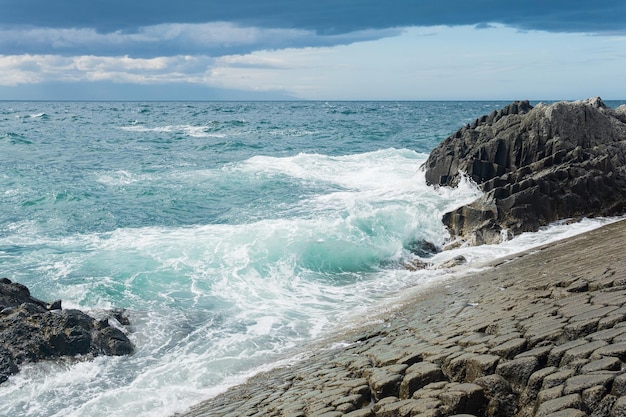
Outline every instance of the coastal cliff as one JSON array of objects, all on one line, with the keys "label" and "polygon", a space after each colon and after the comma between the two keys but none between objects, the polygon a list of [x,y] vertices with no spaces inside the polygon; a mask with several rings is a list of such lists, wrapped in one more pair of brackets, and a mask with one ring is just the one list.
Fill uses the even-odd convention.
[{"label": "coastal cliff", "polygon": [[626,105],[612,110],[597,97],[582,101],[542,104],[532,107],[528,101],[519,101],[479,118],[455,132],[432,151],[423,166],[428,184],[440,186],[456,186],[463,174],[470,178],[485,192],[479,199],[444,215],[443,220],[453,239],[475,245],[496,243],[523,232],[534,231],[556,220],[585,217],[620,215],[626,211]]}]

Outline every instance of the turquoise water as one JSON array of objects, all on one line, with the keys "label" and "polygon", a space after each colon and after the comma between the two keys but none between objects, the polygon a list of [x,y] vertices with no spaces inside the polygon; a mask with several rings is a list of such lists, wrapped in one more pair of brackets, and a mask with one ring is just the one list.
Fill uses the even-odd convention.
[{"label": "turquoise water", "polygon": [[[479,116],[508,104],[503,102],[274,102],[195,103],[0,102],[0,275],[28,285],[34,296],[47,300],[62,299],[65,307],[78,307],[96,315],[110,307],[126,307],[132,324],[128,332],[138,351],[130,357],[65,360],[24,366],[21,372],[0,387],[0,416],[167,416],[184,409],[269,366],[287,352],[320,338],[398,291],[440,279],[442,271],[409,272],[400,267],[409,256],[412,243],[424,239],[441,244],[447,236],[439,218],[446,211],[475,199],[479,191],[467,182],[455,190],[426,187],[420,168],[430,150],[449,134]],[[573,232],[578,226],[561,227],[495,247],[462,250],[470,260],[484,260]],[[438,254],[436,259],[457,254]]]}]

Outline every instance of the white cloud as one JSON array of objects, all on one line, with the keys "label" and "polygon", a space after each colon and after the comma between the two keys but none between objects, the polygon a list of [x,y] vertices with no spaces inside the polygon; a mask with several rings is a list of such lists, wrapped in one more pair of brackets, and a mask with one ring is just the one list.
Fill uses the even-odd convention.
[{"label": "white cloud", "polygon": [[45,75],[41,73],[37,67],[37,63],[29,59],[29,56],[0,56],[0,72],[3,74],[0,78],[0,85],[9,86],[15,86],[21,84],[31,84],[38,83],[44,80]]},{"label": "white cloud", "polygon": [[[499,25],[479,30],[473,27],[445,27],[405,28],[393,37],[338,46],[272,49],[245,54],[234,54],[214,58],[205,54],[165,56],[146,58],[115,56],[0,55],[0,85],[10,86],[51,81],[106,81],[143,84],[189,83],[212,87],[252,91],[280,91],[303,99],[407,99],[529,99],[578,98],[599,95],[606,99],[626,97],[622,74],[626,64],[626,37],[592,36],[581,34],[559,34],[543,32],[521,32]],[[189,25],[168,25],[170,32],[159,36],[180,38]],[[239,42],[260,36],[252,32],[233,37]],[[145,33],[134,36],[158,36]]]},{"label": "white cloud", "polygon": [[214,60],[203,56],[195,57],[187,56],[161,57],[145,59],[125,57],[109,57],[87,56],[65,57],[53,55],[20,55],[18,56],[0,56],[0,70],[4,74],[0,81],[0,85],[11,86],[48,81],[72,81],[76,82],[94,80],[103,81],[143,83],[194,82],[203,82],[204,73]]},{"label": "white cloud", "polygon": [[583,98],[594,95],[617,98],[626,96],[621,74],[626,65],[626,38],[532,31],[523,32],[501,25],[489,25],[488,29],[477,29],[473,26],[406,28],[400,36],[334,47],[298,48],[255,52],[247,55],[218,58],[212,70],[212,82],[226,88],[255,89],[285,89],[296,96],[309,99],[518,99]]}]

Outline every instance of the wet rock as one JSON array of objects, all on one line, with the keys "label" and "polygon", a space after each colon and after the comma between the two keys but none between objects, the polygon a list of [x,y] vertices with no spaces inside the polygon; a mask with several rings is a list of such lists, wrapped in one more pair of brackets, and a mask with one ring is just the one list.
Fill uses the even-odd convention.
[{"label": "wet rock", "polygon": [[590,357],[593,360],[601,359],[604,357],[617,357],[622,361],[626,361],[626,343],[617,343],[605,346],[598,349],[593,352]]},{"label": "wet rock", "polygon": [[565,352],[561,360],[561,368],[577,359],[584,359],[588,357],[592,353],[598,349],[607,345],[607,343],[603,341],[599,340],[594,342],[587,343],[570,349]]},{"label": "wet rock", "polygon": [[[583,101],[554,103],[550,105],[540,104],[533,108],[528,101],[515,102],[460,129],[434,149],[423,166],[428,184],[444,186],[456,186],[464,174],[478,184],[485,194],[472,203],[445,214],[443,220],[453,236],[475,245],[497,243],[521,232],[536,231],[540,227],[560,219],[624,214],[626,210],[626,119],[621,111],[608,108],[599,97]],[[571,289],[583,292],[584,283]]]},{"label": "wet rock", "polygon": [[453,258],[443,262],[436,267],[439,269],[453,268],[455,267],[467,263],[467,259],[464,256],[460,255]]},{"label": "wet rock", "polygon": [[621,362],[619,359],[612,357],[608,357],[590,362],[582,367],[580,373],[586,373],[602,371],[619,371],[621,368]]},{"label": "wet rock", "polygon": [[74,309],[62,310],[60,301],[46,303],[31,296],[28,288],[21,284],[12,282],[6,278],[1,278],[0,283],[0,353],[0,382],[6,380],[9,375],[17,372],[19,364],[64,356],[88,355],[93,356],[101,354],[110,355],[125,355],[133,352],[133,345],[123,331],[109,325],[108,320],[97,320],[81,311]]},{"label": "wet rock", "polygon": [[476,379],[488,375],[493,374],[500,359],[500,357],[494,355],[467,353],[465,353],[451,360],[445,368],[445,374],[449,377],[451,381],[460,382],[472,382]]},{"label": "wet rock", "polygon": [[119,329],[111,326],[108,326],[95,333],[91,344],[96,347],[101,354],[115,356],[120,356],[132,354],[134,350],[133,346],[126,335]]},{"label": "wet rock", "polygon": [[490,349],[490,353],[500,356],[507,359],[511,359],[525,350],[527,343],[526,339],[522,338],[516,338],[507,341],[501,344]]},{"label": "wet rock", "polygon": [[373,414],[372,410],[368,409],[362,409],[360,410],[356,410],[345,414],[345,417],[371,417],[374,415]]},{"label": "wet rock", "polygon": [[595,386],[602,386],[609,390],[614,379],[615,375],[611,373],[600,373],[596,374],[588,374],[578,375],[568,379],[565,383],[564,394],[566,395],[579,392]]},{"label": "wet rock", "polygon": [[375,414],[379,414],[378,413],[381,409],[382,408],[388,405],[392,405],[398,402],[399,399],[396,397],[391,397],[391,396],[380,400],[373,405],[372,410]]},{"label": "wet rock", "polygon": [[415,402],[417,401],[409,399],[403,400],[396,400],[378,407],[376,407],[375,413],[376,417],[387,417],[408,416],[412,415],[412,409]]},{"label": "wet rock", "polygon": [[611,417],[625,417],[626,415],[626,397],[621,397],[615,402],[611,410]]},{"label": "wet rock", "polygon": [[433,256],[442,250],[439,247],[433,243],[426,240],[417,240],[410,243],[407,248],[411,253],[422,258],[428,258]]},{"label": "wet rock", "polygon": [[404,377],[401,383],[399,392],[400,398],[406,399],[411,397],[415,391],[431,383],[445,380],[445,377],[439,365],[428,362],[420,362],[408,368]]},{"label": "wet rock", "polygon": [[482,387],[486,398],[488,401],[487,406],[484,414],[489,417],[501,417],[514,415],[515,411],[516,397],[513,393],[509,382],[499,375],[489,375],[475,380],[475,383]]},{"label": "wet rock", "polygon": [[538,417],[545,417],[552,413],[553,413],[567,409],[580,409],[582,404],[580,394],[573,394],[565,396],[556,398],[542,403],[538,408],[536,415]]},{"label": "wet rock", "polygon": [[115,320],[121,325],[126,326],[130,325],[130,321],[126,309],[117,308],[112,310],[111,311],[111,318]]},{"label": "wet rock", "polygon": [[529,357],[525,358],[520,358],[505,362],[501,362],[496,369],[496,374],[500,375],[510,383],[513,389],[513,391],[519,394],[524,390],[530,377],[539,367],[539,363],[536,357]]},{"label": "wet rock", "polygon": [[1,346],[0,347],[0,383],[1,383],[7,380],[9,376],[18,372],[18,368],[14,361],[13,357],[9,351]]},{"label": "wet rock", "polygon": [[479,385],[471,383],[451,384],[449,389],[439,395],[439,398],[444,405],[447,415],[460,414],[472,414],[479,415],[486,408],[487,402],[483,392],[483,388]]},{"label": "wet rock", "polygon": [[602,399],[597,407],[593,409],[592,414],[591,412],[590,417],[608,417],[611,415],[611,411],[617,399],[614,395],[607,395]]},{"label": "wet rock", "polygon": [[417,271],[429,268],[432,264],[421,260],[418,258],[414,258],[404,263],[403,265],[407,270],[412,271]]},{"label": "wet rock", "polygon": [[626,374],[623,374],[616,377],[613,384],[612,391],[611,393],[617,397],[619,397],[626,396]]},{"label": "wet rock", "polygon": [[553,388],[558,386],[562,387],[565,381],[569,378],[574,376],[575,371],[571,369],[563,369],[546,376],[543,380],[542,389],[548,389]]},{"label": "wet rock", "polygon": [[588,414],[583,411],[572,408],[568,408],[548,415],[545,417],[586,417],[587,415]]},{"label": "wet rock", "polygon": [[392,396],[397,397],[400,384],[403,378],[402,373],[409,367],[406,365],[394,365],[381,368],[375,368],[368,377],[370,387],[375,399],[378,401],[384,398]]},{"label": "wet rock", "polygon": [[582,391],[582,399],[585,407],[589,410],[595,410],[599,408],[602,400],[605,396],[607,394],[607,390],[605,386],[600,385],[588,388]]}]

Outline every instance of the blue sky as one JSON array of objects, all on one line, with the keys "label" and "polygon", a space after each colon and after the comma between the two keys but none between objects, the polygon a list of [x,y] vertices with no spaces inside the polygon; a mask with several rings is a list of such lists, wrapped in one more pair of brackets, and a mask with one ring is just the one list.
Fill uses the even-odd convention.
[{"label": "blue sky", "polygon": [[334,100],[580,99],[598,95],[606,99],[626,99],[626,2],[622,0],[595,2],[575,0],[531,0],[510,2],[489,0],[344,0],[305,2],[290,0],[180,0],[174,1],[152,0],[0,0],[0,99],[177,100],[315,99]]}]

